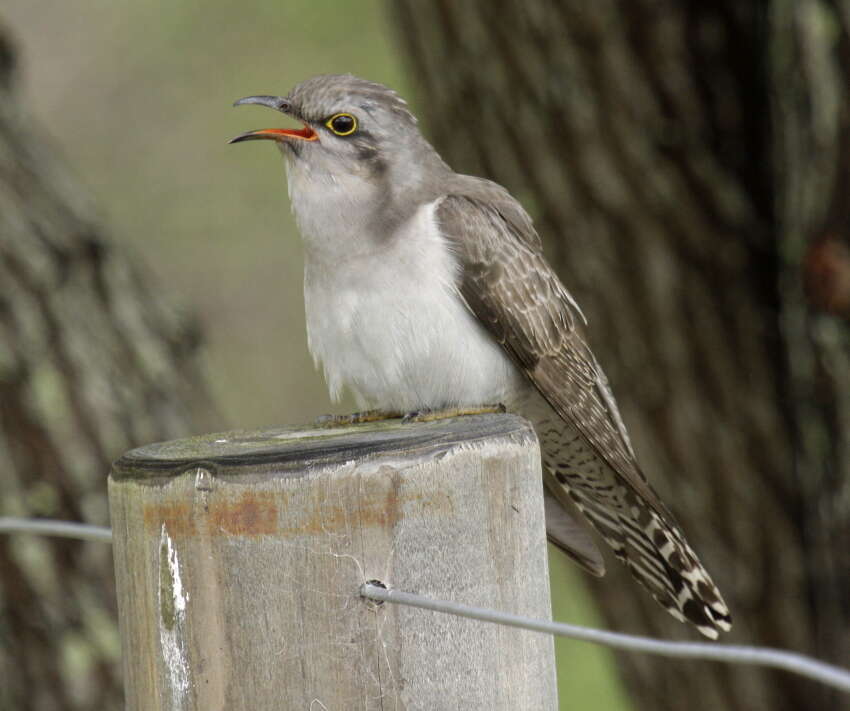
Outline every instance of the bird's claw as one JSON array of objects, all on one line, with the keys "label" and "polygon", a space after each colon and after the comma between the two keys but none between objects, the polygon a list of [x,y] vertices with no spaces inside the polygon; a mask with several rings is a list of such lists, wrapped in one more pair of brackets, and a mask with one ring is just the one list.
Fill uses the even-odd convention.
[{"label": "bird's claw", "polygon": [[421,422],[427,422],[463,416],[502,413],[506,413],[506,408],[503,404],[499,403],[494,405],[483,405],[479,407],[446,408],[440,409],[424,408],[406,413],[402,418],[402,423],[407,424]]},{"label": "bird's claw", "polygon": [[381,410],[368,410],[349,414],[341,415],[336,415],[328,414],[317,417],[314,422],[317,427],[327,428],[344,427],[371,422],[381,421],[398,417],[399,413]]},{"label": "bird's claw", "polygon": [[423,409],[411,411],[404,414],[402,418],[402,424],[408,424],[416,422],[423,422],[428,420],[428,415],[434,412],[429,408],[423,408]]}]

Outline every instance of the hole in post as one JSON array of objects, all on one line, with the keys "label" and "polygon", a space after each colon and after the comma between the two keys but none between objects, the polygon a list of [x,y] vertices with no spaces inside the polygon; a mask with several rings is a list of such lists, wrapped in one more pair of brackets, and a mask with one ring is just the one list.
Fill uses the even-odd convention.
[{"label": "hole in post", "polygon": [[[386,584],[381,581],[377,579],[371,579],[366,581],[366,585],[370,585],[384,589],[388,589]],[[383,605],[385,601],[379,600],[370,600],[374,605],[379,606]]]}]

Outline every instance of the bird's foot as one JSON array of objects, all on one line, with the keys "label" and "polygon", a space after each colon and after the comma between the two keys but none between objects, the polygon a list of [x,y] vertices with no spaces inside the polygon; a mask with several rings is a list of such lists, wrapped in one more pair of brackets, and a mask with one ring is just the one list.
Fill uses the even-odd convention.
[{"label": "bird's foot", "polygon": [[398,412],[376,409],[342,415],[323,415],[316,418],[315,423],[316,426],[326,428],[345,427],[364,423],[381,421],[401,417],[401,413]]},{"label": "bird's foot", "polygon": [[504,405],[500,403],[493,405],[484,405],[476,407],[462,407],[435,409],[426,408],[406,413],[402,419],[403,423],[428,422],[451,418],[471,415],[494,414],[506,413],[506,409]]}]

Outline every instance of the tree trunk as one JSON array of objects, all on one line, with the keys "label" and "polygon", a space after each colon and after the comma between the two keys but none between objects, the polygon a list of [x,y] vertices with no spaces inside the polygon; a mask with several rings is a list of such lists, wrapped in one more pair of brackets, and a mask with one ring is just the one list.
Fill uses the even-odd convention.
[{"label": "tree trunk", "polygon": [[[199,339],[196,326],[166,308],[144,274],[104,234],[78,186],[16,98],[14,90],[14,50],[0,24],[0,493],[0,515],[54,517],[109,525],[105,484],[111,460],[132,446],[203,429],[209,409],[195,356]],[[122,708],[111,549],[106,545],[20,536],[0,536],[0,708],[17,710],[114,709]]]},{"label": "tree trunk", "polygon": [[[787,647],[845,665],[850,656],[850,460],[850,204],[850,4],[823,0],[713,3],[635,0],[427,3],[393,0],[394,18],[420,87],[426,131],[456,170],[489,176],[507,186],[533,213],[551,259],[586,313],[597,352],[610,377],[645,469],[668,501],[730,604],[736,626],[729,640]],[[645,709],[825,709],[840,703],[830,690],[780,673],[707,664],[677,663],[622,653],[618,664],[637,705]],[[587,582],[610,627],[672,638],[688,635],[613,565],[607,579]]]}]

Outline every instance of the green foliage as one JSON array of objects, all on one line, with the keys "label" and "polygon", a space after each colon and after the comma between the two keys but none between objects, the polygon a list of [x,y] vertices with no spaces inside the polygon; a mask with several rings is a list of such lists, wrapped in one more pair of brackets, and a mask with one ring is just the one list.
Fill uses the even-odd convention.
[{"label": "green foliage", "polygon": [[[630,708],[623,687],[613,675],[613,656],[610,650],[583,642],[557,637],[555,642],[558,670],[559,699],[561,708],[603,709],[607,711],[626,711]],[[580,581],[580,576],[584,574],[558,550],[550,546],[549,562],[553,601],[553,616],[555,620],[575,624],[598,627],[604,626],[593,608]]]}]

